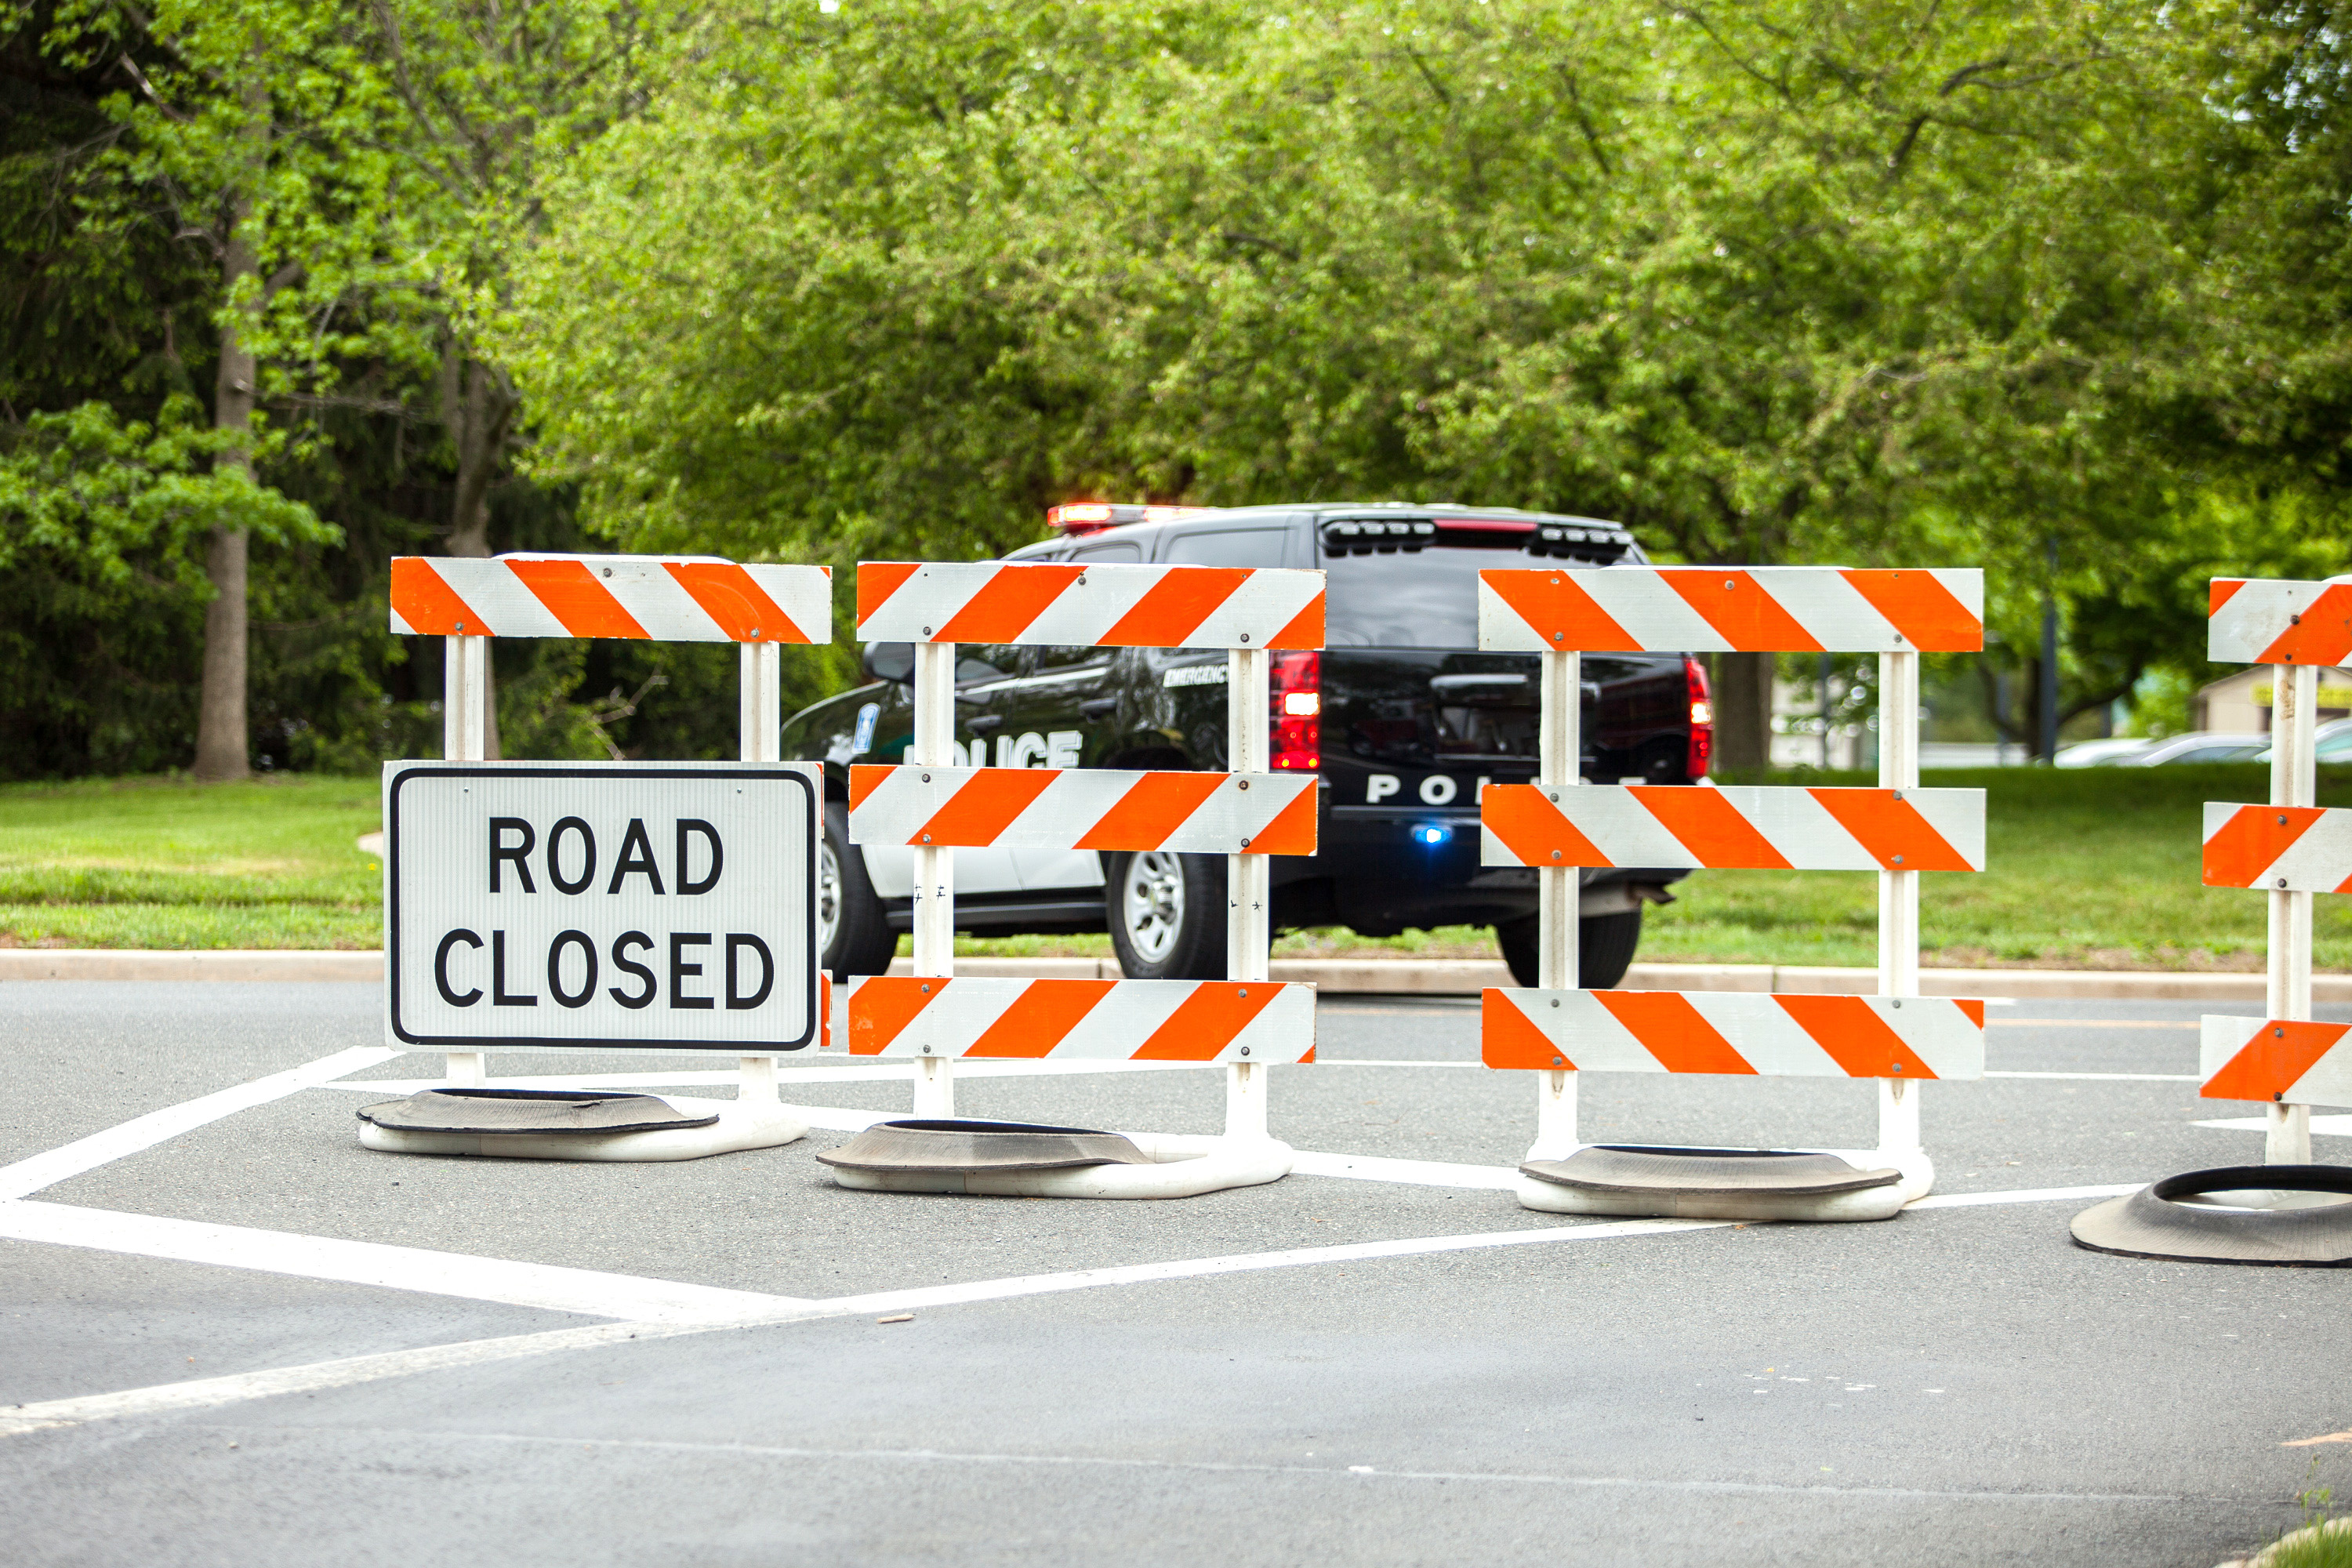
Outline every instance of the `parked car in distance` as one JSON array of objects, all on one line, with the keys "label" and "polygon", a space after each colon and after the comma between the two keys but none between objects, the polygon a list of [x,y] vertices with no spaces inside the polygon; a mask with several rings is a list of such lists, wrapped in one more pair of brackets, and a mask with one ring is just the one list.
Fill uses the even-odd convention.
[{"label": "parked car in distance", "polygon": [[2264,736],[2242,733],[2202,732],[2175,736],[2155,743],[2145,750],[2100,765],[2137,766],[2248,762],[2269,744]]},{"label": "parked car in distance", "polygon": [[[2341,719],[2318,726],[2315,732],[2315,753],[2317,763],[2340,765],[2352,764],[2352,719]],[[2265,763],[2273,760],[2274,747],[2265,744],[2262,750],[2247,760]]]},{"label": "parked car in distance", "polygon": [[2090,740],[2062,747],[2053,760],[2053,765],[2062,768],[2115,765],[2160,742],[2147,738],[2113,737]]},{"label": "parked car in distance", "polygon": [[[1491,925],[1516,978],[1535,984],[1537,870],[1482,865],[1477,794],[1484,784],[1531,782],[1537,766],[1541,657],[1477,650],[1478,571],[1504,566],[1589,572],[1645,560],[1627,530],[1596,520],[1489,508],[1383,502],[1191,510],[1088,503],[1062,509],[1065,534],[1013,552],[1009,561],[1318,568],[1327,573],[1327,646],[1271,656],[1270,766],[1318,774],[1318,854],[1275,858],[1271,873],[1276,928],[1343,926],[1370,937],[1447,925]],[[1227,740],[1226,655],[1215,649],[958,646],[955,707],[957,765],[1223,771]],[[1124,973],[1131,978],[1220,978],[1224,973],[1225,859],[1218,855],[959,848],[955,855],[957,930],[987,936],[1108,931]],[[822,962],[837,975],[881,973],[911,921],[911,849],[849,841],[847,774],[853,763],[898,763],[912,739],[909,645],[872,643],[866,651],[868,683],[814,705],[785,721],[783,755],[824,761],[827,795],[818,900]],[[1682,653],[1587,653],[1582,659],[1582,774],[1592,782],[1686,784],[1706,773],[1713,742],[1711,707],[1703,668]],[[1580,982],[1613,986],[1633,960],[1645,903],[1665,901],[1681,868],[1603,868],[1581,873]]]}]

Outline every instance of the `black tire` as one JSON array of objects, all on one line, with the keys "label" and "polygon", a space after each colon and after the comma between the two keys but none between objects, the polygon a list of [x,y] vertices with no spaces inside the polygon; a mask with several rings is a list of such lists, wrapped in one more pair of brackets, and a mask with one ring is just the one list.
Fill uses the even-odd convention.
[{"label": "black tire", "polygon": [[1123,974],[1131,979],[1223,979],[1226,974],[1226,880],[1223,857],[1150,851],[1104,855],[1106,921]]},{"label": "black tire", "polygon": [[[1579,951],[1579,987],[1584,989],[1604,989],[1618,985],[1630,967],[1640,940],[1643,910],[1639,905],[1632,910],[1584,918],[1580,923]],[[1538,984],[1538,917],[1531,915],[1496,926],[1498,946],[1517,984],[1533,989]]]},{"label": "black tire", "polygon": [[871,883],[859,848],[847,838],[845,804],[829,799],[824,807],[824,841],[820,847],[817,892],[820,963],[837,984],[845,984],[850,975],[885,974],[896,952],[897,936],[889,928],[881,903]]}]

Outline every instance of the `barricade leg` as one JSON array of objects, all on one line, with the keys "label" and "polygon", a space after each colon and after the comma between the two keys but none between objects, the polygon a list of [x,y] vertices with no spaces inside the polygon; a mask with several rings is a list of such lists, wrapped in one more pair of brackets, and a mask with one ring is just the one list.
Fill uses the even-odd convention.
[{"label": "barricade leg", "polygon": [[[953,848],[919,846],[913,852],[913,970],[920,977],[951,977],[954,972]],[[918,642],[914,648],[914,744],[908,762],[943,766],[952,762],[955,644]],[[917,1061],[913,1114],[925,1119],[950,1119],[956,1116],[952,1058],[927,1056]]]}]

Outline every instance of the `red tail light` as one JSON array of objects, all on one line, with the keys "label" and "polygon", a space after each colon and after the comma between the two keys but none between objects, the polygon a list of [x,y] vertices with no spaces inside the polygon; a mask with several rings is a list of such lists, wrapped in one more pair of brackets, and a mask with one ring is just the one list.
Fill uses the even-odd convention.
[{"label": "red tail light", "polygon": [[1281,771],[1315,771],[1320,768],[1320,731],[1319,652],[1311,650],[1284,650],[1274,652],[1270,663],[1271,710],[1269,731],[1271,769]]},{"label": "red tail light", "polygon": [[1696,782],[1706,775],[1712,756],[1714,726],[1711,699],[1706,670],[1695,658],[1685,656],[1685,672],[1689,709],[1689,733],[1686,771],[1689,781]]}]

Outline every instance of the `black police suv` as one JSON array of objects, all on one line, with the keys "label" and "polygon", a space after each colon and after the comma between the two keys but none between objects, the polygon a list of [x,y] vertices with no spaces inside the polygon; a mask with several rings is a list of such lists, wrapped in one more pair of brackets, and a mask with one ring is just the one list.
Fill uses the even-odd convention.
[{"label": "black police suv", "polygon": [[[1197,510],[1079,503],[1055,510],[1062,536],[1015,551],[1010,560],[1322,568],[1328,574],[1326,648],[1272,654],[1271,767],[1319,773],[1319,854],[1273,859],[1275,927],[1339,925],[1373,937],[1449,924],[1492,924],[1517,981],[1536,984],[1537,892],[1533,868],[1481,867],[1477,797],[1482,784],[1529,782],[1538,763],[1539,658],[1476,651],[1477,572],[1539,563],[1596,570],[1646,560],[1625,529],[1603,521],[1507,510],[1386,502]],[[1223,770],[1226,745],[1226,658],[1223,650],[960,646],[955,731],[961,765]],[[1216,978],[1224,975],[1224,859],[1218,856],[958,848],[956,927],[983,936],[1108,931],[1125,974],[1136,978]],[[871,683],[808,708],[785,722],[784,756],[824,760],[827,788],[819,876],[822,962],[837,976],[884,972],[910,918],[911,849],[847,840],[847,770],[853,763],[898,763],[911,741],[910,647],[872,643],[865,653]],[[1706,773],[1714,735],[1705,672],[1685,655],[1629,652],[1583,658],[1583,775],[1597,783],[1692,784]],[[1680,869],[1608,868],[1583,872],[1580,981],[1590,987],[1614,985],[1633,960],[1645,902],[1664,902]]]}]

